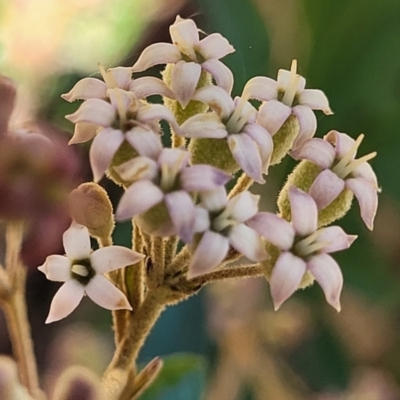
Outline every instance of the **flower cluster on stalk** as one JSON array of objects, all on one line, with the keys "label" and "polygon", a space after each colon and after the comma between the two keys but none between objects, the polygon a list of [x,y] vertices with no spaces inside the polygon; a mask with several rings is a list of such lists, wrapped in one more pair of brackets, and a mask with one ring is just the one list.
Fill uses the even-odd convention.
[{"label": "flower cluster on stalk", "polygon": [[[232,98],[233,74],[220,59],[235,50],[221,34],[202,35],[192,20],[178,17],[170,29],[172,43],[154,44],[145,49],[132,67],[99,68],[103,79],[84,78],[64,97],[67,101],[83,100],[77,111],[66,117],[76,125],[71,144],[93,140],[90,149],[90,160],[95,183],[105,175],[124,186],[125,192],[116,209],[116,220],[131,220],[146,241],[161,237],[165,244],[180,240],[191,257],[178,273],[185,274],[187,281],[214,271],[236,269],[235,265],[229,265],[228,255],[233,252],[261,265],[270,284],[272,297],[276,309],[299,288],[306,273],[312,276],[321,286],[330,305],[339,310],[343,280],[339,266],[329,254],[349,247],[357,236],[347,235],[339,226],[322,227],[318,211],[324,210],[333,222],[348,211],[341,208],[340,195],[349,189],[358,198],[363,221],[371,230],[376,211],[378,186],[375,174],[367,162],[375,153],[358,159],[354,158],[361,139],[355,141],[344,134],[332,130],[324,139],[313,138],[317,127],[314,110],[320,110],[327,115],[332,114],[326,95],[321,90],[305,89],[306,80],[297,73],[297,61],[293,61],[291,71],[279,70],[277,81],[261,76],[250,79],[244,87],[240,97]],[[132,250],[108,247],[90,253],[86,228],[74,226],[67,231],[64,241],[67,257],[51,256],[41,268],[49,279],[67,281],[54,299],[48,322],[68,315],[85,293],[101,306],[116,309],[116,304],[129,310],[129,304],[101,274],[136,262],[140,256]],[[288,197],[289,213],[282,211],[280,215],[260,211],[258,207],[259,198],[248,191],[253,181],[263,184],[272,166],[280,161],[277,148],[297,160],[314,164],[313,173],[308,170],[289,179],[281,191]],[[167,66],[168,72],[163,74],[163,80],[152,77],[131,78],[133,74],[161,64]],[[167,135],[181,139],[182,147],[164,148]],[[230,196],[226,189],[235,171],[242,171]],[[148,103],[148,97],[156,94],[163,97],[165,105]],[[108,255],[109,265],[98,264],[100,253]],[[178,103],[181,110],[179,122],[173,108],[166,105]],[[160,120],[166,121],[170,132],[161,129]],[[171,259],[180,257],[175,245]],[[97,290],[107,295],[102,302],[98,295]],[[306,187],[300,183],[305,179],[312,183]],[[145,255],[150,256],[149,246],[144,246]],[[91,268],[85,264],[84,260],[90,260]],[[249,100],[257,100],[255,106]]]}]

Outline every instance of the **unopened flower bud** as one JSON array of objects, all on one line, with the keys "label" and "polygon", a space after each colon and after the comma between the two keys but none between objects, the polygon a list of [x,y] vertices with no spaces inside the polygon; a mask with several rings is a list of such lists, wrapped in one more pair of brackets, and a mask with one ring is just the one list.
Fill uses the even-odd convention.
[{"label": "unopened flower bud", "polygon": [[[315,180],[322,170],[320,167],[308,161],[302,160],[289,176],[278,197],[278,207],[282,217],[289,221],[291,220],[291,209],[288,195],[288,191],[291,186],[294,186],[308,193],[308,191]],[[344,217],[349,210],[350,209],[353,197],[353,193],[349,189],[344,189],[342,193],[331,203],[326,207],[318,211],[318,226],[325,226],[330,224],[336,220]]]},{"label": "unopened flower bud", "polygon": [[81,184],[78,188],[72,191],[70,195],[70,210],[72,218],[78,223],[87,227],[91,236],[99,238],[108,238],[112,233],[114,226],[114,221],[112,205],[106,191],[96,183],[90,182]]},{"label": "unopened flower bud", "polygon": [[274,145],[273,151],[271,159],[271,165],[279,164],[281,161],[291,149],[296,138],[298,136],[300,127],[298,119],[293,113],[286,120],[282,126],[272,137]]}]

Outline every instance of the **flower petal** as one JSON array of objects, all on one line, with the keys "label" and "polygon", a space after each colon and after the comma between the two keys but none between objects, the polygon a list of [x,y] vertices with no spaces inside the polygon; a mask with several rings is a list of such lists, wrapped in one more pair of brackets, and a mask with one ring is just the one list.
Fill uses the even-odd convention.
[{"label": "flower petal", "polygon": [[243,90],[242,97],[248,99],[256,99],[262,101],[267,101],[279,98],[278,97],[278,85],[276,81],[270,78],[266,77],[259,76],[251,79],[247,82]]},{"label": "flower petal", "polygon": [[[356,141],[348,135],[334,130],[333,130],[324,136],[324,140],[335,146],[336,156],[339,159],[343,158],[353,147]],[[355,148],[350,158],[355,158],[357,150]]]},{"label": "flower petal", "polygon": [[335,160],[335,149],[329,143],[324,140],[317,138],[313,138],[303,143],[300,147],[290,153],[292,157],[297,160],[306,160],[310,161],[323,169],[327,169],[330,168]]},{"label": "flower petal", "polygon": [[194,165],[183,169],[180,175],[180,182],[182,187],[188,192],[192,192],[212,190],[227,183],[232,176],[219,169],[208,165]]},{"label": "flower petal", "polygon": [[170,173],[176,174],[180,171],[186,167],[189,161],[190,155],[188,151],[177,148],[164,148],[160,153],[158,160],[158,164],[161,166],[165,165],[170,167]]},{"label": "flower petal", "polygon": [[102,129],[95,137],[90,148],[89,156],[94,178],[93,177],[94,182],[98,182],[102,177],[110,164],[113,157],[124,140],[124,135],[120,130],[116,130],[112,128]]},{"label": "flower petal", "polygon": [[332,201],[336,199],[345,188],[345,182],[329,169],[326,169],[319,174],[312,184],[308,192],[312,197],[317,205],[319,210],[323,209],[333,202]]},{"label": "flower petal", "polygon": [[181,133],[176,133],[185,137],[194,138],[210,138],[221,139],[227,137],[227,131],[225,125],[221,122],[220,117],[216,114],[210,112],[206,113],[197,114],[189,118],[181,125],[180,130]]},{"label": "flower petal", "polygon": [[220,87],[230,94],[233,87],[234,79],[232,71],[223,63],[216,59],[209,59],[201,64],[202,69],[206,71],[212,75],[216,83],[216,85]]},{"label": "flower petal", "polygon": [[333,114],[329,106],[328,100],[324,93],[320,90],[310,89],[306,89],[298,94],[298,100],[299,104],[310,107],[312,109],[317,110],[321,110],[327,115]]},{"label": "flower petal", "polygon": [[231,151],[233,156],[239,165],[246,174],[259,183],[263,183],[265,182],[262,176],[262,166],[261,157],[259,152],[258,147],[254,141],[246,134],[233,134],[228,136],[228,145]]},{"label": "flower petal", "polygon": [[45,324],[57,321],[69,315],[79,304],[84,294],[84,288],[78,281],[74,280],[69,280],[63,284],[53,298],[50,308],[49,314],[47,318]]},{"label": "flower petal", "polygon": [[86,286],[85,291],[88,296],[91,300],[97,304],[102,307],[111,310],[115,310],[124,309],[133,310],[129,303],[125,295],[106,278],[101,275],[95,275]]},{"label": "flower petal", "polygon": [[228,238],[230,245],[242,254],[249,259],[253,261],[261,261],[267,259],[267,253],[265,249],[265,244],[257,233],[257,232],[252,229],[244,224],[238,224],[231,229]]},{"label": "flower petal", "polygon": [[94,78],[84,78],[75,84],[75,86],[67,93],[60,96],[68,102],[72,102],[76,100],[81,99],[85,100],[94,98],[101,99],[105,99],[106,97],[107,85],[102,81],[98,79]]},{"label": "flower petal", "polygon": [[322,249],[321,248],[321,252],[330,253],[338,251],[349,248],[354,241],[358,237],[355,235],[347,235],[341,227],[337,226],[329,226],[331,227],[324,228],[321,233],[318,237],[318,242],[325,242],[330,243]]},{"label": "flower petal", "polygon": [[305,261],[289,252],[283,252],[279,257],[272,271],[270,279],[271,296],[272,296],[275,311],[277,311],[280,307],[298,288],[303,276],[306,271],[306,265]]},{"label": "flower petal", "polygon": [[235,107],[234,102],[228,92],[221,87],[212,85],[208,85],[196,91],[193,99],[204,103],[209,105],[218,115],[222,120],[230,117],[233,112]]},{"label": "flower petal", "polygon": [[[287,70],[281,69],[278,72],[277,76],[277,80],[279,89],[286,91],[291,81],[292,72]],[[305,78],[297,74],[299,80],[298,81],[296,92],[297,94],[304,90],[305,84],[306,83]]]},{"label": "flower petal", "polygon": [[178,48],[172,44],[168,43],[157,43],[149,46],[144,49],[139,58],[132,68],[132,72],[140,72],[145,70],[155,65],[162,64],[175,63],[181,60],[181,54]]},{"label": "flower petal", "polygon": [[235,50],[232,45],[229,44],[228,40],[218,33],[214,33],[207,36],[199,42],[198,50],[205,60],[214,59],[219,59],[229,54],[234,52]]},{"label": "flower petal", "polygon": [[293,186],[289,190],[288,194],[291,207],[291,212],[292,224],[295,231],[299,236],[307,236],[315,232],[317,229],[318,212],[316,203],[311,196]]},{"label": "flower petal", "polygon": [[144,157],[138,156],[126,162],[115,167],[113,167],[123,180],[132,182],[143,179],[149,180],[153,180],[157,175],[158,171],[158,167],[156,162],[148,157]]},{"label": "flower petal", "polygon": [[263,127],[273,136],[282,126],[291,113],[291,108],[277,100],[270,100],[262,105],[259,110],[257,121]]},{"label": "flower petal", "polygon": [[361,178],[371,183],[374,188],[379,192],[379,188],[376,175],[371,166],[368,162],[364,162],[358,166],[352,171],[351,176],[354,178]]},{"label": "flower petal", "polygon": [[54,281],[65,282],[71,278],[71,260],[67,257],[59,255],[52,255],[47,257],[45,263],[41,266],[37,268],[45,274],[47,279]]},{"label": "flower petal", "polygon": [[202,237],[191,259],[187,277],[190,279],[209,272],[218,266],[224,259],[229,249],[229,243],[227,238],[213,231],[206,231]]},{"label": "flower petal", "polygon": [[122,246],[106,246],[98,249],[91,254],[90,259],[91,265],[97,274],[102,274],[131,265],[135,264],[145,257],[143,255],[134,251]]},{"label": "flower petal", "polygon": [[361,216],[368,229],[373,230],[373,224],[375,216],[377,211],[378,203],[378,194],[374,186],[369,182],[361,178],[356,178],[352,179],[346,179],[346,187],[353,192],[356,197],[358,201],[361,213]]},{"label": "flower petal", "polygon": [[195,213],[195,207],[192,199],[189,194],[182,190],[169,193],[164,197],[164,201],[169,212],[170,217],[180,238],[186,243],[191,243],[193,238],[196,214]]},{"label": "flower petal", "polygon": [[270,161],[273,150],[273,141],[271,136],[267,130],[260,125],[253,123],[247,123],[244,127],[243,133],[247,134],[258,146],[260,155],[262,161],[263,173],[267,174]]},{"label": "flower petal", "polygon": [[96,134],[99,128],[97,125],[89,123],[84,122],[80,122],[75,124],[74,132],[73,137],[69,140],[68,145],[74,144],[81,143],[88,141],[93,138]]},{"label": "flower petal", "polygon": [[192,62],[179,61],[178,63],[173,66],[171,77],[171,87],[174,94],[183,109],[185,109],[190,100],[193,98],[200,76],[201,72],[201,67],[199,64]]},{"label": "flower petal", "polygon": [[178,15],[173,25],[171,25],[169,29],[171,38],[174,45],[178,48],[180,52],[195,60],[196,56],[194,48],[199,42],[199,36],[197,27],[193,20],[189,19],[183,19]]},{"label": "flower petal", "polygon": [[194,232],[196,233],[203,232],[209,229],[210,225],[210,221],[209,214],[207,210],[200,206],[196,206],[195,209],[195,219]]},{"label": "flower petal", "polygon": [[129,91],[133,92],[138,99],[145,98],[149,96],[156,95],[156,94],[168,97],[168,98],[175,99],[175,96],[171,89],[160,79],[153,77],[141,77],[131,81],[129,85]]},{"label": "flower petal", "polygon": [[225,187],[222,186],[210,191],[206,191],[201,193],[201,206],[212,212],[217,212],[222,210],[226,205],[228,201],[227,198]]},{"label": "flower petal", "polygon": [[147,105],[139,108],[137,112],[137,120],[141,122],[148,123],[154,122],[156,120],[164,120],[168,122],[175,131],[179,131],[179,127],[172,112],[166,107],[160,104],[150,104],[152,105]]},{"label": "flower petal", "polygon": [[260,212],[245,223],[255,230],[269,242],[276,246],[280,249],[286,251],[292,248],[295,237],[295,232],[291,224],[282,218],[274,214],[267,212]]},{"label": "flower petal", "polygon": [[132,80],[132,68],[130,67],[117,67],[115,68],[110,68],[107,70],[107,74],[109,78],[109,80],[111,76],[112,83],[116,86],[113,86],[124,90],[128,90],[130,83]]},{"label": "flower petal", "polygon": [[74,223],[68,230],[64,232],[63,237],[63,243],[64,247],[67,257],[71,260],[78,260],[87,259],[90,257],[91,249],[90,238],[88,229],[85,226]]},{"label": "flower petal", "polygon": [[248,191],[244,191],[236,195],[231,199],[229,201],[226,207],[226,213],[229,219],[233,219],[239,222],[244,222],[255,215],[258,211],[258,205],[260,197],[259,195],[254,195]]},{"label": "flower petal", "polygon": [[162,191],[150,181],[143,180],[134,183],[126,190],[119,203],[116,213],[116,219],[120,221],[131,218],[136,215],[140,214],[162,201],[164,195]]},{"label": "flower petal", "polygon": [[293,150],[300,147],[305,142],[313,137],[316,131],[317,123],[315,115],[313,111],[308,107],[300,105],[296,105],[292,110],[293,114],[297,117],[299,124],[300,128],[299,133],[296,138],[292,146]]},{"label": "flower petal", "polygon": [[163,147],[162,146],[160,138],[158,134],[153,132],[151,129],[147,129],[144,127],[137,126],[132,129],[125,134],[126,139],[133,148],[142,156],[147,157],[153,159],[157,159]]},{"label": "flower petal", "polygon": [[83,103],[75,113],[66,116],[65,118],[69,120],[74,123],[84,122],[93,124],[99,126],[105,127],[109,127],[113,122],[115,118],[115,111],[113,107],[108,102],[98,99],[89,99]]},{"label": "flower petal", "polygon": [[343,277],[339,266],[333,258],[326,254],[318,254],[310,259],[307,264],[308,269],[322,288],[328,303],[339,312],[340,310],[340,295],[343,284]]}]

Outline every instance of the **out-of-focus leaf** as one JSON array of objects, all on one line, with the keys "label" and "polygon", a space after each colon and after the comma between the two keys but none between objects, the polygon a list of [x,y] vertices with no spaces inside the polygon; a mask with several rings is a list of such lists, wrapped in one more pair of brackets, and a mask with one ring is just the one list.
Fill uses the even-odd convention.
[{"label": "out-of-focus leaf", "polygon": [[204,388],[206,373],[206,363],[203,357],[191,354],[174,354],[163,359],[164,365],[159,375],[152,386],[147,390],[141,398],[141,400],[200,400]]}]

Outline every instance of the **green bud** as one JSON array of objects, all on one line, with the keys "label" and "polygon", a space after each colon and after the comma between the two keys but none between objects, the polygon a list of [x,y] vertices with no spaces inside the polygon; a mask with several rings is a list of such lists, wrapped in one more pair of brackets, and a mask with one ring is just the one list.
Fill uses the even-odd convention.
[{"label": "green bud", "polygon": [[279,164],[289,151],[291,149],[294,142],[299,133],[300,127],[298,120],[296,116],[292,114],[286,120],[282,126],[275,134],[272,138],[273,140],[274,147],[271,159],[271,165]]},{"label": "green bud", "polygon": [[240,168],[236,161],[233,157],[228,145],[226,139],[202,138],[195,138],[190,141],[189,148],[191,155],[191,164],[208,164],[229,173],[233,173],[239,170]]},{"label": "green bud", "polygon": [[[288,191],[291,186],[294,186],[306,192],[310,189],[311,185],[322,170],[320,167],[308,161],[304,160],[300,162],[289,176],[278,197],[278,205],[279,211],[282,217],[289,221],[291,220],[291,209],[288,195]],[[336,220],[345,216],[351,207],[353,197],[353,193],[346,188],[333,202],[323,209],[318,211],[318,227],[329,225]]]},{"label": "green bud", "polygon": [[133,149],[131,145],[125,140],[114,155],[112,159],[108,169],[106,173],[108,178],[112,180],[118,185],[126,187],[130,186],[131,182],[122,179],[118,173],[114,168],[138,156],[139,155],[135,149]]},{"label": "green bud", "polygon": [[78,223],[87,227],[91,236],[98,238],[106,238],[110,237],[114,228],[114,221],[112,205],[107,193],[102,187],[95,183],[91,182],[81,184],[78,188],[72,191],[69,198],[70,212],[73,219]]}]

